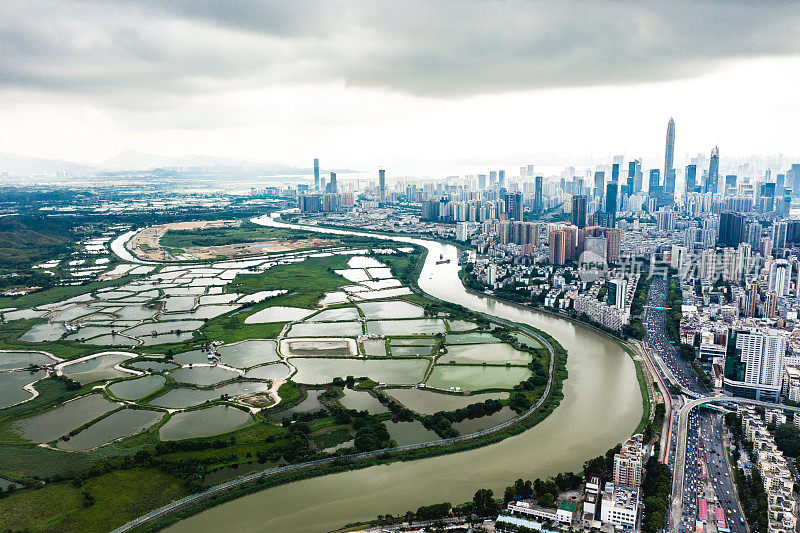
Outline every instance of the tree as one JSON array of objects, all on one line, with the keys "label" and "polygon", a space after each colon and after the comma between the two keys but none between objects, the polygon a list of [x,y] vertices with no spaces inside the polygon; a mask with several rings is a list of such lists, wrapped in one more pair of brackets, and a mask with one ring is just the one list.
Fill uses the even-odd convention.
[{"label": "tree", "polygon": [[496,515],[498,511],[498,507],[493,497],[494,493],[491,489],[479,489],[475,494],[473,498],[474,509],[474,513],[480,517],[487,517]]},{"label": "tree", "polygon": [[775,431],[775,441],[778,448],[786,455],[790,457],[797,457],[800,453],[800,429],[791,424],[780,424]]}]

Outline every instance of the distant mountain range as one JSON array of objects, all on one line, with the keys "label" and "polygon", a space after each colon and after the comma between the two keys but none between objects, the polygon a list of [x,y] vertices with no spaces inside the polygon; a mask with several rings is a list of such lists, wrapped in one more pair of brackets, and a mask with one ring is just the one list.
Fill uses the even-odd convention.
[{"label": "distant mountain range", "polygon": [[[22,176],[38,174],[50,174],[58,172],[75,173],[91,173],[169,168],[179,168],[183,170],[212,169],[223,169],[240,170],[248,174],[279,175],[307,175],[313,172],[312,167],[300,167],[274,162],[230,158],[200,154],[176,156],[165,156],[128,150],[95,165],[90,165],[59,159],[51,159],[0,153],[0,173],[5,172],[12,176]],[[356,172],[349,169],[331,169],[336,172],[347,173]]]}]

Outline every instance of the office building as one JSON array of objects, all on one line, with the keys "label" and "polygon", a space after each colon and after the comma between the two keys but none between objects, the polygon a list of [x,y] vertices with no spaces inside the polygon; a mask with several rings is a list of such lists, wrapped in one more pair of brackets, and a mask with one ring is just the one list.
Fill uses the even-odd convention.
[{"label": "office building", "polygon": [[718,193],[719,166],[719,149],[716,145],[712,150],[710,159],[709,168],[706,186],[704,192]]},{"label": "office building", "polygon": [[[675,128],[675,122],[671,117],[668,122],[666,137],[665,156],[664,172],[665,180],[669,180],[674,168],[673,162],[674,158]],[[668,190],[668,186],[664,187]]]},{"label": "office building", "polygon": [[543,176],[535,176],[535,189],[533,209],[534,212],[539,212],[543,210]]},{"label": "office building", "polygon": [[733,247],[737,247],[745,238],[745,216],[740,213],[730,212],[720,214],[720,218],[718,244],[722,246]]},{"label": "office building", "polygon": [[687,194],[692,192],[696,192],[696,174],[697,166],[693,164],[685,166],[685,191]]},{"label": "office building", "polygon": [[579,228],[583,228],[586,227],[587,219],[587,204],[588,198],[584,195],[576,195],[572,197],[572,207],[571,220],[572,224]]},{"label": "office building", "polygon": [[620,164],[618,163],[613,163],[612,166],[612,174],[611,181],[616,184],[619,180],[619,174]]},{"label": "office building", "polygon": [[499,170],[498,173],[498,180],[499,188],[501,189],[505,188],[505,170]]},{"label": "office building", "polygon": [[338,188],[337,177],[335,172],[331,172],[330,175],[330,181],[326,189],[326,192],[330,193],[334,193],[334,194],[338,192]]},{"label": "office building", "polygon": [[320,180],[319,159],[315,157],[314,162],[314,182],[315,190],[318,191],[320,190]]},{"label": "office building", "polygon": [[379,169],[379,186],[380,202],[385,204],[386,196],[386,188],[385,169]]},{"label": "office building", "polygon": [[594,177],[595,197],[602,197],[604,194],[604,184],[605,186],[604,171],[597,171],[594,173]]}]

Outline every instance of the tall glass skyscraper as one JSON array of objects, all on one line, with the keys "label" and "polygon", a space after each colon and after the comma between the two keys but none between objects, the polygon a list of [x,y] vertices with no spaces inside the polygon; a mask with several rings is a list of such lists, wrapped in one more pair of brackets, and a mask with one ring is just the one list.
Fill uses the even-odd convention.
[{"label": "tall glass skyscraper", "polygon": [[320,187],[319,161],[319,159],[315,157],[314,162],[314,180],[315,190],[319,191]]},{"label": "tall glass skyscraper", "polygon": [[670,117],[667,128],[665,154],[664,175],[665,179],[669,179],[669,177],[674,168],[674,154],[675,132],[675,121]]},{"label": "tall glass skyscraper", "polygon": [[710,159],[707,184],[706,183],[705,192],[710,192],[714,193],[718,192],[719,164],[719,149],[716,145],[712,150]]}]

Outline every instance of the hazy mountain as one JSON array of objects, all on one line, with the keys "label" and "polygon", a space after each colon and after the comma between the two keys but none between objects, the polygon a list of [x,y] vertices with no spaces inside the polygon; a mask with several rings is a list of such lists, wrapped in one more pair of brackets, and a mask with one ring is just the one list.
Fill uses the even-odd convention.
[{"label": "hazy mountain", "polygon": [[126,150],[109,159],[102,161],[98,166],[110,170],[135,170],[171,167],[229,167],[262,168],[282,166],[274,163],[246,160],[242,160],[202,154],[193,154],[178,156],[166,156],[141,152],[134,150]]},{"label": "hazy mountain", "polygon": [[0,154],[0,172],[5,172],[11,175],[22,174],[52,173],[60,171],[73,172],[92,172],[97,169],[91,166],[67,160],[42,158],[10,154]]}]

